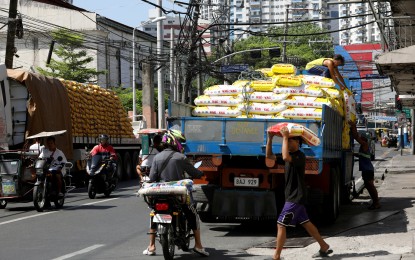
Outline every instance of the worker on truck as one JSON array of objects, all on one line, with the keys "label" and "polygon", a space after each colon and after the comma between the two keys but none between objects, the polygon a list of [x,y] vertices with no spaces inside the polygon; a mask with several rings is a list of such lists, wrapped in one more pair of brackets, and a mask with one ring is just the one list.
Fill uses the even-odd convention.
[{"label": "worker on truck", "polygon": [[[281,213],[278,218],[277,223],[277,230],[276,248],[272,260],[281,260],[280,256],[286,239],[286,227],[301,224],[312,237],[319,243],[320,247],[319,251],[313,255],[313,258],[320,257],[326,257],[333,252],[328,244],[324,240],[315,226],[309,219],[304,205],[305,201],[306,186],[305,183],[305,170],[306,158],[304,153],[300,149],[303,140],[298,136],[289,138],[289,129],[285,126],[280,131],[283,138],[282,145],[282,158],[285,162],[285,203]],[[277,156],[272,152],[272,140],[276,133],[268,130],[268,136],[266,146],[266,159],[277,160]]]},{"label": "worker on truck", "polygon": [[346,84],[341,74],[339,73],[338,66],[344,66],[344,56],[337,54],[330,58],[323,58],[317,59],[307,63],[306,68],[308,74],[321,76],[333,79],[336,84],[343,90],[347,88]]}]

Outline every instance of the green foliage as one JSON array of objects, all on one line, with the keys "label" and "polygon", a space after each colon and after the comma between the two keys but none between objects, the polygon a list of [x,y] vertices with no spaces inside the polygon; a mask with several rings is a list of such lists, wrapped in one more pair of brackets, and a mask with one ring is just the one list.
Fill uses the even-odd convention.
[{"label": "green foliage", "polygon": [[82,49],[84,41],[83,36],[64,29],[60,29],[51,33],[53,38],[59,45],[52,51],[60,60],[51,59],[50,64],[46,65],[47,69],[37,68],[40,73],[46,76],[61,78],[76,81],[82,83],[91,82],[91,79],[96,77],[97,75],[106,73],[103,71],[98,71],[95,69],[85,67],[87,64],[93,61],[93,57],[87,56],[86,50]]},{"label": "green foliage", "polygon": [[221,84],[221,81],[219,79],[212,77],[208,77],[203,83],[203,89],[207,89],[205,88],[215,85]]},{"label": "green foliage", "polygon": [[[295,24],[290,24],[288,28],[288,35],[297,35],[295,36],[286,36],[287,43],[286,45],[287,57],[296,57],[305,61],[308,62],[321,57],[331,57],[333,54],[333,46],[329,34],[319,34],[324,31],[319,27],[311,23],[299,23]],[[238,51],[252,49],[279,47],[281,51],[281,55],[283,55],[283,47],[284,27],[274,27],[269,29],[267,36],[253,36],[236,42],[234,46],[234,52]],[[263,50],[261,59],[255,59],[251,58],[250,53],[244,53],[235,55],[232,59],[232,63],[235,64],[241,63],[248,64],[255,69],[267,67],[271,67],[273,64],[281,62],[281,57],[277,58],[270,58],[268,51]],[[318,43],[309,42],[309,40],[318,40]]]}]

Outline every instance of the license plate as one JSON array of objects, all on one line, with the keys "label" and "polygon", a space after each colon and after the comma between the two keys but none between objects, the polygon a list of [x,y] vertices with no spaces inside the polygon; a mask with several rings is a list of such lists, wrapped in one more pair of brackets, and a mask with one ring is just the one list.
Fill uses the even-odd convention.
[{"label": "license plate", "polygon": [[156,223],[171,223],[172,221],[172,216],[168,214],[156,214],[153,218],[153,222]]},{"label": "license plate", "polygon": [[14,182],[3,182],[2,185],[2,191],[4,195],[9,195],[14,194],[16,193],[15,184]]},{"label": "license plate", "polygon": [[234,186],[245,187],[258,187],[259,185],[259,178],[251,178],[239,177],[235,177],[234,180]]}]

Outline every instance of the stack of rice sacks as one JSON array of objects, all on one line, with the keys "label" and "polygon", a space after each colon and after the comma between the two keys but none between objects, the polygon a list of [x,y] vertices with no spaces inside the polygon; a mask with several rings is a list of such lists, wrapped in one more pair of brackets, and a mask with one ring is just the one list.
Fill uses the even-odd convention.
[{"label": "stack of rice sacks", "polygon": [[214,116],[250,118],[306,119],[321,120],[322,114],[322,107],[324,104],[332,108],[346,118],[343,133],[343,146],[346,150],[349,145],[350,141],[348,120],[355,120],[355,105],[352,93],[349,91],[342,91],[335,88],[335,84],[332,79],[313,75],[296,75],[296,67],[291,64],[276,64],[269,68],[258,69],[266,78],[259,80],[239,80],[230,85],[218,85],[207,88],[202,96],[197,97],[195,100],[196,107],[193,112],[194,116]]},{"label": "stack of rice sacks", "polygon": [[101,134],[107,134],[111,137],[115,137],[134,138],[132,126],[118,96],[116,96],[114,92],[100,87],[96,85],[79,83],[74,81],[62,80],[63,85],[66,87],[68,95],[71,114],[72,126],[72,132],[73,136],[90,136],[95,137]]}]

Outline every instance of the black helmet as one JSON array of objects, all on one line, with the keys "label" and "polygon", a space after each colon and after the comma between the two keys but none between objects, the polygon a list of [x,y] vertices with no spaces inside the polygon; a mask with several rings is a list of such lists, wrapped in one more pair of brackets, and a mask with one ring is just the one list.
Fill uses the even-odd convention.
[{"label": "black helmet", "polygon": [[108,141],[109,137],[108,135],[104,134],[100,134],[98,138],[100,141],[104,141],[102,140]]}]

